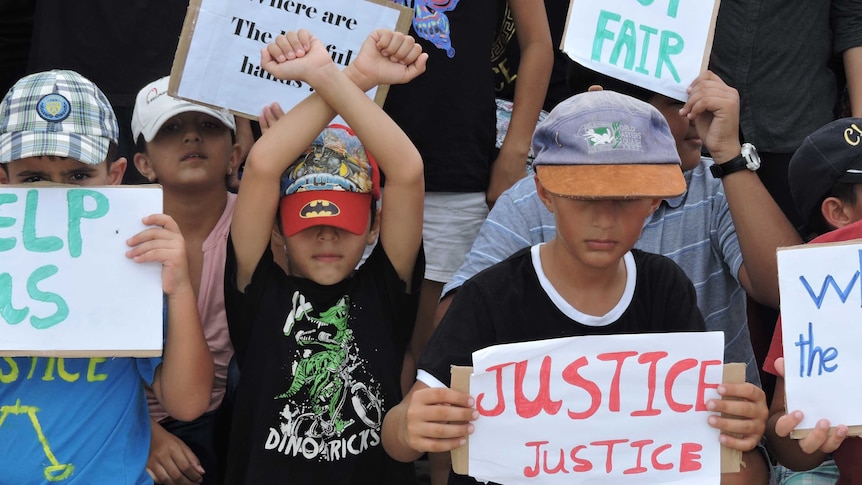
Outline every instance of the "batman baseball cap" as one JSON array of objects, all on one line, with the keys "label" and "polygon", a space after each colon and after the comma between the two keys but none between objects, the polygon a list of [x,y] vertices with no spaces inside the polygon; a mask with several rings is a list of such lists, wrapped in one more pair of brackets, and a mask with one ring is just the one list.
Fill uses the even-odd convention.
[{"label": "batman baseball cap", "polygon": [[352,130],[346,126],[334,124],[326,128],[294,163],[287,170],[282,178],[282,195],[279,208],[284,235],[288,237],[312,226],[327,225],[340,228],[355,234],[364,234],[368,224],[372,200],[379,200],[380,173],[375,160],[366,151]]}]

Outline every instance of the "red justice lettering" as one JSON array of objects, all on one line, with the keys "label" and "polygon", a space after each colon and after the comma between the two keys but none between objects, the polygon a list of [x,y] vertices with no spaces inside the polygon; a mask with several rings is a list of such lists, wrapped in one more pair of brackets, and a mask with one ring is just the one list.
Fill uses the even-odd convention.
[{"label": "red justice lettering", "polygon": [[[705,396],[707,389],[716,389],[719,383],[705,383],[707,368],[722,364],[719,360],[698,361],[692,358],[683,359],[671,364],[662,376],[658,364],[668,357],[667,352],[661,351],[639,353],[635,351],[619,351],[600,354],[596,356],[597,361],[614,363],[614,368],[607,396],[603,396],[602,389],[597,383],[583,376],[582,372],[591,364],[587,357],[583,356],[567,364],[562,370],[560,376],[562,381],[585,392],[588,396],[587,405],[571,403],[565,408],[568,415],[572,420],[588,419],[605,406],[608,412],[617,413],[621,410],[621,392],[641,391],[631,386],[622,390],[620,383],[623,370],[632,366],[647,366],[647,376],[642,385],[646,388],[647,394],[643,409],[632,410],[631,417],[661,415],[663,406],[656,407],[656,399],[663,399],[667,409],[679,413],[689,412],[693,408],[697,411],[706,411]],[[556,415],[563,408],[564,402],[551,398],[563,394],[551,392],[552,358],[546,355],[541,362],[539,371],[538,388],[534,396],[526,396],[524,386],[530,361],[508,362],[489,367],[484,371],[495,373],[495,401],[489,405],[490,396],[485,393],[477,394],[476,407],[481,415],[490,417],[498,416],[504,412],[508,403],[512,403],[518,416],[531,419],[543,412],[548,415]],[[696,369],[698,373],[696,391],[689,402],[679,402],[674,396],[674,387],[681,375]],[[506,389],[504,375],[510,368],[513,373],[513,389]]]},{"label": "red justice lettering", "polygon": [[[676,471],[680,473],[697,471],[702,468],[701,458],[702,444],[685,442],[677,446],[670,444],[658,444],[651,440],[631,441],[627,439],[614,439],[591,442],[587,445],[576,445],[567,450],[563,448],[548,449],[548,441],[534,441],[525,443],[526,447],[534,449],[534,463],[530,466],[524,467],[523,471],[524,477],[533,478],[544,475],[593,472],[593,462],[578,454],[594,448],[601,449],[605,459],[604,472],[609,475],[616,469],[623,467],[622,473],[626,475],[658,471]],[[627,445],[637,451],[633,462],[623,463],[624,459],[620,456],[618,445],[622,447]]]}]

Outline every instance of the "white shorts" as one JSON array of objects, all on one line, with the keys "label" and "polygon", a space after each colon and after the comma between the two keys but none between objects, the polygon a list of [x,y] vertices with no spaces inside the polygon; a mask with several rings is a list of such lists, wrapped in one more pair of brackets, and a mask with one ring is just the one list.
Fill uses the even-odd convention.
[{"label": "white shorts", "polygon": [[470,249],[489,210],[486,201],[486,193],[425,192],[423,237],[426,262],[425,279],[443,283],[449,282],[461,265]]}]

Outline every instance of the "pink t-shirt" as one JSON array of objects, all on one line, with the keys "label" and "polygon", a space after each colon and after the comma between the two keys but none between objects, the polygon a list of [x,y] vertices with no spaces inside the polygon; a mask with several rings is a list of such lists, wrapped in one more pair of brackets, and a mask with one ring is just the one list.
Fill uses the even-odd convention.
[{"label": "pink t-shirt", "polygon": [[[227,243],[236,197],[234,193],[229,193],[225,209],[212,231],[202,245],[203,259],[201,278],[197,303],[204,334],[213,358],[215,374],[208,412],[219,408],[225,393],[228,364],[234,352],[230,339],[226,316],[224,300],[224,273]],[[151,390],[147,388],[147,394],[151,416],[158,421],[169,416],[159,403]]]}]

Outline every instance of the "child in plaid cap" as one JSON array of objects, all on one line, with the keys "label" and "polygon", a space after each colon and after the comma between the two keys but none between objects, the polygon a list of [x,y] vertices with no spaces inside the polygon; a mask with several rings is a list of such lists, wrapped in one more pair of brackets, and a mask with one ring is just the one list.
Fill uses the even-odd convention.
[{"label": "child in plaid cap", "polygon": [[[128,256],[140,262],[158,261],[163,264],[162,283],[167,293],[165,350],[162,358],[103,358],[6,357],[0,367],[0,415],[0,439],[9,444],[0,457],[3,483],[40,483],[44,480],[86,484],[97,483],[136,484],[153,482],[145,470],[150,443],[150,421],[144,389],[146,383],[154,389],[156,397],[171,415],[180,420],[193,420],[205,410],[212,381],[212,361],[200,327],[181,233],[173,219],[161,213],[145,217],[143,222],[152,227],[130,238]],[[55,70],[28,75],[17,82],[0,102],[0,164],[12,183],[49,182],[84,186],[119,184],[126,166],[125,159],[113,160],[117,152],[117,120],[106,97],[91,81],[72,71]],[[35,423],[21,415],[29,409],[35,410]]]},{"label": "child in plaid cap", "polygon": [[[292,483],[362,484],[367,483],[399,485],[414,482],[414,465],[393,461],[379,444],[383,414],[401,399],[400,373],[405,351],[411,336],[424,265],[421,237],[424,186],[423,165],[417,150],[398,126],[364,92],[377,84],[406,83],[424,71],[427,56],[410,36],[379,29],[367,38],[355,60],[342,71],[333,61],[325,46],[307,31],[287,32],[263,49],[261,65],[276,78],[296,80],[313,87],[315,92],[284,115],[257,140],[246,161],[228,243],[225,298],[230,331],[241,376],[233,411],[226,479],[227,483],[268,484],[288,480]],[[273,262],[269,234],[276,219],[283,234],[289,276]],[[377,164],[386,178],[386,199],[377,215],[380,182]],[[379,237],[379,242],[367,260],[356,270],[365,248]],[[350,126],[328,125],[337,113]]]}]

